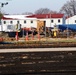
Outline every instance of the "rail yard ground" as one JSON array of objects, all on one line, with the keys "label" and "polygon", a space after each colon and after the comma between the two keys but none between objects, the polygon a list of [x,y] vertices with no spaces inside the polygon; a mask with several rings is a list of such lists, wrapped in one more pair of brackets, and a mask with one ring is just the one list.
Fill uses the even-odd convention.
[{"label": "rail yard ground", "polygon": [[[2,44],[0,44],[0,75],[75,75],[76,73],[76,41],[75,37],[74,39],[65,38],[67,39],[63,38],[65,39],[57,38],[47,38],[45,39],[36,40],[32,40],[26,41],[21,39],[18,41],[15,40],[11,41],[4,41],[4,43]],[[58,48],[59,47],[61,48]]]},{"label": "rail yard ground", "polygon": [[0,75],[76,75],[76,48],[44,48],[46,49],[42,48],[33,49],[29,48],[31,49],[4,49],[0,50]]},{"label": "rail yard ground", "polygon": [[[37,40],[39,39],[30,40],[26,40],[22,38],[21,38],[17,41],[14,39],[9,38],[9,40],[3,40],[5,41],[1,42],[0,47],[0,49],[4,49],[8,48],[6,49],[12,48],[10,49],[14,48],[12,49],[19,48],[54,48],[57,47],[55,48],[60,47],[76,47],[76,38],[45,38],[41,39]],[[11,39],[11,40],[10,41],[10,39]]]}]

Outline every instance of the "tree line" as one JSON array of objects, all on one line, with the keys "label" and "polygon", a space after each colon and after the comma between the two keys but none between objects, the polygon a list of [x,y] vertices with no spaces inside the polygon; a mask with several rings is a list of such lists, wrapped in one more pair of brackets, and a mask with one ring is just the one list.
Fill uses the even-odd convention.
[{"label": "tree line", "polygon": [[[51,10],[47,8],[41,8],[35,11],[35,14],[48,14],[52,13],[50,14],[57,13],[62,13],[67,15],[68,16],[72,16],[76,15],[76,0],[72,0],[68,1],[63,5],[59,11],[59,12]],[[29,12],[28,12],[27,14],[34,14]],[[26,14],[26,13],[25,12],[25,14]]]}]

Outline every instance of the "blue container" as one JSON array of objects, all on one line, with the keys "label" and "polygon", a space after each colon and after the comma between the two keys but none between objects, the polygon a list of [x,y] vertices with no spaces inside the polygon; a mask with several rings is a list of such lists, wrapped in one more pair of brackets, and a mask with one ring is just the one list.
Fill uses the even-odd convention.
[{"label": "blue container", "polygon": [[57,25],[60,30],[63,31],[67,29],[72,31],[75,32],[76,32],[76,24],[63,24],[61,25]]}]

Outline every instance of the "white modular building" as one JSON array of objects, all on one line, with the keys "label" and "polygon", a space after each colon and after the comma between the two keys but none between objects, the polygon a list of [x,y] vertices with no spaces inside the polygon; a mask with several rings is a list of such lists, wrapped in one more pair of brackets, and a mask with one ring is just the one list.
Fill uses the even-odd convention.
[{"label": "white modular building", "polygon": [[65,15],[61,14],[38,14],[34,15],[28,16],[29,17],[33,18],[31,17],[35,18],[39,19],[37,20],[44,21],[45,22],[45,26],[48,27],[54,27],[54,25],[64,24],[63,23],[63,16]]},{"label": "white modular building", "polygon": [[26,28],[24,27],[28,28],[32,28],[30,27],[37,28],[37,21],[39,20],[40,21],[44,21],[45,26],[48,27],[54,27],[54,25],[64,24],[63,23],[63,16],[65,15],[61,14],[36,14],[34,15],[4,15],[4,16],[1,20],[0,31],[4,31],[8,32],[15,31],[15,26],[18,24],[22,25],[21,26],[21,28]]},{"label": "white modular building", "polygon": [[22,25],[21,26],[21,28],[31,28],[32,27],[37,28],[37,19],[35,18],[31,18],[25,17],[28,15],[4,15],[4,16],[1,21],[0,31],[10,32],[15,31],[15,26],[18,24]]},{"label": "white modular building", "polygon": [[66,18],[66,24],[76,24],[76,15],[74,15],[74,16]]}]

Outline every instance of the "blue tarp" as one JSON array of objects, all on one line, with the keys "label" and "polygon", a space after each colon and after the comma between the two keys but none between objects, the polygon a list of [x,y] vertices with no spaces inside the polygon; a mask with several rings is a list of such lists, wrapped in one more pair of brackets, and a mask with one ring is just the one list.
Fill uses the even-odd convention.
[{"label": "blue tarp", "polygon": [[63,24],[61,25],[57,25],[60,30],[63,31],[67,29],[68,29],[75,32],[76,30],[76,24]]}]

